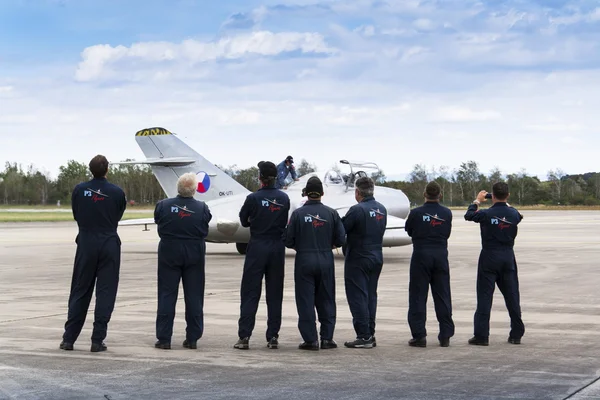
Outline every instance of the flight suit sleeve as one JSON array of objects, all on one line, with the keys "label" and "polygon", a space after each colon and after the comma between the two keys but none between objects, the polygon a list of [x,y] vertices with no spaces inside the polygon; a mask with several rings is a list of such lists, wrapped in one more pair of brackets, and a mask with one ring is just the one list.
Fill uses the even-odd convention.
[{"label": "flight suit sleeve", "polygon": [[73,216],[74,219],[77,220],[77,202],[79,189],[79,185],[76,185],[72,192],[71,199],[71,204]]},{"label": "flight suit sleeve", "polygon": [[292,213],[292,215],[286,228],[283,235],[284,237],[284,243],[287,248],[295,249],[296,229],[296,213]]},{"label": "flight suit sleeve", "polygon": [[289,171],[293,179],[297,179],[297,173],[294,166],[292,164]]},{"label": "flight suit sleeve", "polygon": [[127,200],[124,191],[121,191],[121,195],[119,203],[119,209],[118,220],[121,220],[123,216],[127,206]]},{"label": "flight suit sleeve", "polygon": [[154,214],[154,222],[158,225],[162,208],[162,201],[158,201],[155,207]]},{"label": "flight suit sleeve", "polygon": [[415,212],[413,211],[411,211],[408,216],[405,223],[405,230],[409,236],[413,237],[412,236],[414,230],[414,226]]},{"label": "flight suit sleeve", "polygon": [[346,244],[346,234],[344,226],[338,212],[334,209],[334,227],[333,248],[337,248],[341,247]]},{"label": "flight suit sleeve", "polygon": [[203,209],[204,218],[207,224],[212,220],[212,214],[210,211],[209,207],[205,202],[204,204],[204,211]]},{"label": "flight suit sleeve", "polygon": [[352,206],[348,211],[344,217],[343,216],[342,221],[346,234],[347,234],[352,231],[353,228],[355,227],[356,221],[358,217],[358,212],[359,207],[355,206]]},{"label": "flight suit sleeve", "polygon": [[277,176],[276,180],[279,187],[283,187],[285,184],[286,170],[285,165],[279,164],[277,167]]},{"label": "flight suit sleeve", "polygon": [[251,216],[255,206],[255,202],[251,195],[248,195],[241,209],[239,214],[240,222],[243,227],[250,227],[251,223]]},{"label": "flight suit sleeve", "polygon": [[478,223],[484,220],[486,216],[486,212],[482,210],[479,210],[479,208],[477,204],[471,203],[473,204],[470,204],[466,213],[464,217],[466,221],[472,221]]},{"label": "flight suit sleeve", "polygon": [[452,227],[453,215],[451,211],[448,214],[448,237],[450,237],[452,231]]}]

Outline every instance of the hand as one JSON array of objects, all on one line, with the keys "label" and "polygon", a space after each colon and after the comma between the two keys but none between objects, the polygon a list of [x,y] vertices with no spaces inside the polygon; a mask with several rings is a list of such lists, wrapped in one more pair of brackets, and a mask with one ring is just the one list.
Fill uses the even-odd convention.
[{"label": "hand", "polygon": [[286,190],[287,190],[288,186],[285,186],[281,189]]},{"label": "hand", "polygon": [[298,181],[299,181],[299,178],[296,178],[293,180]]},{"label": "hand", "polygon": [[485,195],[486,197],[487,191],[483,190],[482,191],[481,190],[477,196],[477,202],[478,200],[481,204],[482,203],[486,201]]}]

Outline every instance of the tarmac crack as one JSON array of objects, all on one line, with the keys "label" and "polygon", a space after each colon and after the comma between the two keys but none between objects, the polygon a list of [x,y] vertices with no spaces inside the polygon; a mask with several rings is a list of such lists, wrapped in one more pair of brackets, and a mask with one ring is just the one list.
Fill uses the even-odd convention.
[{"label": "tarmac crack", "polygon": [[572,398],[577,394],[581,392],[587,388],[591,386],[597,382],[600,381],[600,376],[598,377],[582,387],[577,390],[563,399],[563,400],[567,400]]}]

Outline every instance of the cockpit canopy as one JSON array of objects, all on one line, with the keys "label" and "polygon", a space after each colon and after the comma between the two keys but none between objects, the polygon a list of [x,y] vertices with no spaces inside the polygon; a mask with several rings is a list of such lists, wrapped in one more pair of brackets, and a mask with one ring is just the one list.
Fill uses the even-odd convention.
[{"label": "cockpit canopy", "polygon": [[[340,163],[349,166],[349,172],[342,171],[342,168],[334,168],[330,169],[323,175],[317,172],[312,172],[302,176],[298,182],[294,182],[293,180],[288,180],[287,185],[292,186],[300,185],[304,186],[309,178],[313,176],[318,176],[322,181],[324,185],[331,186],[345,186],[347,190],[355,188],[355,182],[358,178],[379,175],[382,173],[376,163],[362,163],[350,162],[345,160],[341,160]],[[374,169],[375,171],[368,173],[364,170]],[[348,167],[343,169],[348,169]]]}]

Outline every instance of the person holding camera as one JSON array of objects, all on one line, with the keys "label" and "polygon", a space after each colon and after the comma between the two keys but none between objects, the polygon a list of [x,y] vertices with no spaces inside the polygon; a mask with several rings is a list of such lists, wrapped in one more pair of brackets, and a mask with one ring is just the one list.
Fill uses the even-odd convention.
[{"label": "person holding camera", "polygon": [[298,327],[304,342],[298,346],[300,350],[319,350],[319,345],[315,319],[315,307],[318,313],[320,328],[320,349],[332,349],[338,347],[333,338],[336,320],[335,281],[335,264],[332,249],[341,247],[346,241],[345,230],[338,212],[322,203],[321,198],[324,194],[322,181],[316,176],[310,178],[301,194],[309,198],[302,206],[293,211],[284,236],[285,246],[296,251],[294,277],[296,302],[298,314]]},{"label": "person holding camera", "polygon": [[406,221],[405,230],[412,239],[413,245],[413,252],[410,263],[409,302],[408,321],[413,339],[409,340],[409,345],[415,347],[426,347],[426,317],[428,292],[430,285],[440,331],[438,338],[441,347],[449,347],[450,338],[454,335],[455,327],[452,317],[452,310],[448,253],[448,239],[451,235],[452,225],[452,211],[439,203],[441,196],[441,188],[437,182],[433,181],[427,184],[424,194],[425,204],[412,210]]},{"label": "person holding camera", "polygon": [[[489,323],[495,285],[497,285],[504,298],[511,321],[511,330],[507,341],[512,344],[520,344],[525,331],[521,315],[519,287],[517,265],[513,247],[518,231],[518,225],[524,217],[516,209],[508,205],[509,189],[507,184],[503,182],[498,182],[493,185],[492,195],[483,190],[479,193],[476,200],[469,206],[464,218],[468,221],[472,221],[480,224],[482,247],[478,263],[477,286],[477,308],[474,318],[474,336],[468,342],[469,344],[487,346],[489,342]],[[480,204],[491,198],[493,204],[489,209],[479,209]]]}]

